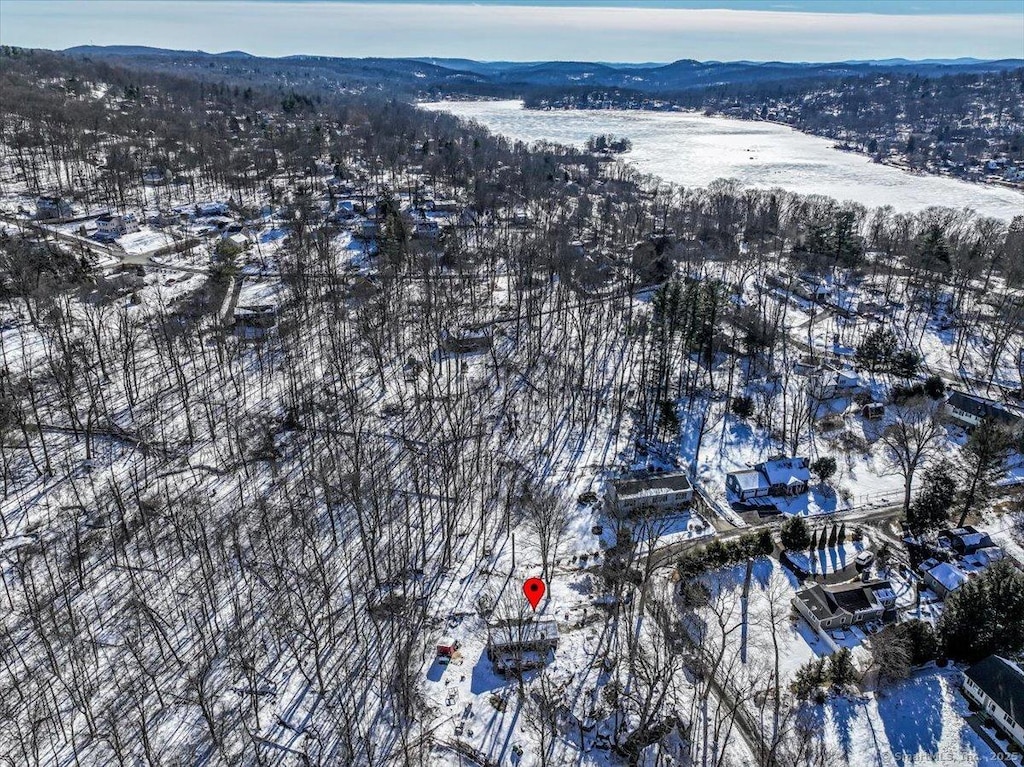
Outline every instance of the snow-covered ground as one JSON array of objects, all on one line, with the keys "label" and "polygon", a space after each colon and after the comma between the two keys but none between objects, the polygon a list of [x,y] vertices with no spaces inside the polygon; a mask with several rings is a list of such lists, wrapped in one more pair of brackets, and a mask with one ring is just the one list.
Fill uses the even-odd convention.
[{"label": "snow-covered ground", "polygon": [[794,564],[805,572],[817,575],[826,575],[853,568],[855,558],[859,552],[865,550],[870,545],[864,540],[856,542],[847,542],[840,546],[827,547],[823,549],[815,549],[809,552],[788,552],[787,555]]},{"label": "snow-covered ground", "polygon": [[829,748],[830,764],[858,767],[933,767],[946,764],[991,767],[1004,764],[967,722],[968,704],[959,689],[962,673],[954,668],[941,669],[930,667],[913,673],[912,677],[880,693],[858,697],[831,698],[819,713],[817,719]]}]

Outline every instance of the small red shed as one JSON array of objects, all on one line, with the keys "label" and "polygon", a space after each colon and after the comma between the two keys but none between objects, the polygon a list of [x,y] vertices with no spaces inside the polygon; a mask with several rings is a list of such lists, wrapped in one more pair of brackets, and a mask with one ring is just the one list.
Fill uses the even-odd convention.
[{"label": "small red shed", "polygon": [[437,643],[437,655],[440,657],[452,658],[459,647],[459,642],[455,639],[449,636],[445,636]]}]

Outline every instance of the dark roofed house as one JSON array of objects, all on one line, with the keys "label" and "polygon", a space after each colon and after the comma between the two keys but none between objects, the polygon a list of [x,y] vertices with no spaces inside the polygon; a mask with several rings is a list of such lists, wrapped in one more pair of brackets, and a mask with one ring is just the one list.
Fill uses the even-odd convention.
[{"label": "dark roofed house", "polygon": [[37,198],[36,203],[36,219],[41,220],[48,220],[70,218],[73,214],[72,207],[68,201],[58,196],[48,196],[44,195]]},{"label": "dark roofed house", "polygon": [[1021,415],[1009,409],[1002,404],[994,400],[954,390],[945,404],[945,412],[955,421],[967,428],[972,429],[980,425],[984,420],[989,419],[1011,429],[1020,429],[1024,423]]},{"label": "dark roofed house", "polygon": [[938,538],[946,543],[955,551],[962,556],[971,555],[982,549],[995,546],[988,534],[977,530],[972,526],[965,527],[949,530],[944,530],[938,534]]},{"label": "dark roofed house", "polygon": [[693,487],[687,475],[681,472],[664,474],[645,478],[615,480],[609,483],[606,494],[606,500],[610,509],[620,514],[627,515],[642,508],[648,508],[658,511],[673,511],[686,508],[691,504],[693,497]]},{"label": "dark roofed house", "polygon": [[498,621],[488,627],[487,655],[499,673],[517,672],[534,668],[539,668],[547,663],[558,644],[559,635],[556,621],[549,619],[539,620],[527,619]]},{"label": "dark roofed house", "polygon": [[1020,748],[1024,748],[1024,672],[1018,664],[999,656],[993,655],[972,666],[965,672],[963,689],[966,695],[981,707],[998,728],[1008,735]]},{"label": "dark roofed house", "polygon": [[466,354],[490,350],[493,344],[493,336],[489,330],[475,327],[465,327],[453,332],[445,331],[442,336],[441,349],[452,354]]},{"label": "dark roofed house", "polygon": [[815,584],[798,592],[792,600],[794,608],[818,631],[841,628],[884,617],[895,607],[896,595],[888,581],[879,580],[828,586]]}]

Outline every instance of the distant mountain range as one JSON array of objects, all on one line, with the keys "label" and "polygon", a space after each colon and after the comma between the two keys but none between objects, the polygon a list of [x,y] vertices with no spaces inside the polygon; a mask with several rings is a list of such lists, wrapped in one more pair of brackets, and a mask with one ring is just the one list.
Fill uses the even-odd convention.
[{"label": "distant mountain range", "polygon": [[222,73],[242,77],[270,64],[306,74],[313,72],[358,84],[382,83],[419,91],[464,91],[470,93],[510,93],[519,88],[620,88],[643,93],[655,94],[731,84],[758,83],[799,79],[874,76],[885,71],[934,77],[949,74],[994,72],[1024,68],[1024,59],[984,60],[970,58],[911,61],[899,59],[822,63],[752,62],[703,62],[684,59],[669,63],[604,63],[561,61],[531,62],[485,62],[455,58],[345,58],[299,55],[267,60],[238,50],[213,54],[200,51],[179,51],[137,46],[79,46],[63,51],[73,56],[106,57],[128,57],[161,66],[207,61]]}]

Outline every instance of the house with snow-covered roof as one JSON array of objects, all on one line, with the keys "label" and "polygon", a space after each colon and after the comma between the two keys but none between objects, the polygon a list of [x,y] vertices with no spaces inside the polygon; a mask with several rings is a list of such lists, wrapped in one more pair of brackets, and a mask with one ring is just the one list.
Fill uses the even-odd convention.
[{"label": "house with snow-covered roof", "polygon": [[280,283],[266,282],[246,278],[242,282],[233,312],[234,326],[239,329],[256,330],[262,331],[275,325],[277,321],[278,308],[281,289]]},{"label": "house with snow-covered roof", "polygon": [[552,619],[543,619],[537,620],[530,618],[525,620],[515,619],[497,621],[489,625],[486,648],[487,656],[498,673],[515,673],[544,666],[553,657],[553,653],[559,642],[559,634],[556,621]]},{"label": "house with snow-covered roof", "polygon": [[851,371],[833,369],[825,366],[812,374],[810,390],[813,397],[821,401],[852,396],[860,389],[860,378]]},{"label": "house with snow-covered roof", "polygon": [[940,562],[934,559],[928,559],[920,565],[922,577],[926,585],[940,597],[945,598],[957,590],[967,581],[968,577],[965,573],[953,564],[945,562]]},{"label": "house with snow-covered roof", "polygon": [[993,542],[987,533],[979,531],[971,525],[960,528],[944,530],[938,534],[939,541],[944,543],[961,556],[971,555],[982,549],[992,547]]},{"label": "house with snow-covered roof", "polygon": [[809,460],[804,457],[779,457],[757,464],[750,468],[731,472],[726,476],[726,489],[740,501],[771,496],[776,497],[785,497],[799,495],[807,492],[810,481]]},{"label": "house with snow-covered roof", "polygon": [[659,512],[677,511],[689,507],[693,499],[693,487],[686,473],[682,472],[674,472],[644,478],[612,480],[608,485],[606,493],[606,501],[611,511],[627,516],[644,507]]}]

